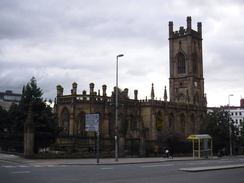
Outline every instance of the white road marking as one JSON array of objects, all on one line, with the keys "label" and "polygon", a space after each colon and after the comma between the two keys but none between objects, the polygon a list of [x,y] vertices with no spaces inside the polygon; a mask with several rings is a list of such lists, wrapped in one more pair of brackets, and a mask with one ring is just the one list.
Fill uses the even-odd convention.
[{"label": "white road marking", "polygon": [[2,162],[14,164],[19,164],[17,163],[5,160],[0,160],[0,162]]},{"label": "white road marking", "polygon": [[217,162],[218,163],[223,163],[232,162],[234,161],[229,161],[226,160]]},{"label": "white road marking", "polygon": [[8,168],[16,168],[16,166],[12,166],[10,165],[8,166],[3,166],[1,167]]},{"label": "white road marking", "polygon": [[47,167],[57,167],[57,165],[47,165]]},{"label": "white road marking", "polygon": [[186,163],[187,165],[191,165],[204,164],[208,164],[208,162],[195,162],[193,163]]},{"label": "white road marking", "polygon": [[101,168],[104,170],[109,169],[114,169],[114,167],[109,167],[105,168]]},{"label": "white road marking", "polygon": [[152,165],[140,166],[143,168],[158,167],[170,166],[174,166],[174,164],[164,164],[160,165]]},{"label": "white road marking", "polygon": [[32,173],[29,171],[21,171],[17,172],[10,172],[15,174],[20,173]]},{"label": "white road marking", "polygon": [[42,165],[31,165],[34,167],[45,167]]},{"label": "white road marking", "polygon": [[23,165],[18,165],[18,167],[25,168],[25,167],[29,167],[31,166]]},{"label": "white road marking", "polygon": [[[4,165],[6,166],[1,166],[1,168],[23,168],[34,167],[38,168],[43,167],[47,167],[51,168],[56,167],[69,167],[72,165]],[[73,164],[72,167],[74,167]]]},{"label": "white road marking", "polygon": [[[60,165],[60,167],[69,167],[71,165]],[[73,168],[75,165],[72,165]]]}]

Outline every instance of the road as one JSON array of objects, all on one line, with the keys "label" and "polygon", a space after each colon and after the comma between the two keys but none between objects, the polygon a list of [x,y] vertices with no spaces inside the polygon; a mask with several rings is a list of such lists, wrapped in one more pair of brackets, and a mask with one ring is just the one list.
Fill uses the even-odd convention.
[{"label": "road", "polygon": [[101,183],[116,183],[114,182],[122,183],[126,182],[137,183],[144,183],[152,182],[156,183],[160,182],[167,183],[188,183],[192,182],[203,183],[244,183],[244,168],[240,168],[220,170],[203,171],[195,172],[180,171],[180,169],[186,168],[201,167],[218,166],[238,164],[244,164],[244,158],[229,158],[227,159],[206,160],[190,161],[174,161],[154,163],[127,164],[107,165],[56,165],[34,164],[26,164],[16,163],[0,160],[0,183],[55,183],[71,183],[75,182],[94,183],[98,182]]}]

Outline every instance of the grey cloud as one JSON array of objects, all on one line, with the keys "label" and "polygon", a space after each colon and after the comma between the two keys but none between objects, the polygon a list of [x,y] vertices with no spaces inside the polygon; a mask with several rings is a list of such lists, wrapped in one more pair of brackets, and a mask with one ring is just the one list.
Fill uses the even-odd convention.
[{"label": "grey cloud", "polygon": [[[155,93],[162,98],[164,86],[168,84],[168,59],[168,21],[174,21],[174,31],[181,26],[186,27],[186,16],[192,16],[192,26],[195,30],[198,22],[203,22],[203,44],[204,72],[206,88],[206,92],[210,97],[224,89],[223,95],[230,92],[234,87],[236,92],[243,90],[240,80],[243,76],[242,72],[244,55],[242,50],[244,35],[244,28],[239,19],[243,9],[242,0],[208,1],[193,0],[187,1],[134,0],[115,1],[103,0],[75,0],[71,1],[63,0],[45,0],[41,1],[25,0],[0,0],[0,7],[0,76],[1,80],[0,87],[1,92],[10,89],[21,91],[22,86],[28,82],[32,76],[36,77],[38,83],[44,92],[45,98],[54,98],[56,94],[56,86],[60,83],[65,89],[65,93],[69,94],[72,82],[77,81],[80,93],[83,89],[88,90],[90,81],[95,83],[96,89],[100,89],[103,84],[107,84],[109,95],[115,84],[115,56],[121,53],[126,55],[120,59],[120,87],[129,87],[131,94],[134,89],[139,89],[139,95],[143,98],[150,95],[151,83],[155,83]],[[209,100],[209,105],[218,103],[222,100],[213,96],[214,100]]]}]

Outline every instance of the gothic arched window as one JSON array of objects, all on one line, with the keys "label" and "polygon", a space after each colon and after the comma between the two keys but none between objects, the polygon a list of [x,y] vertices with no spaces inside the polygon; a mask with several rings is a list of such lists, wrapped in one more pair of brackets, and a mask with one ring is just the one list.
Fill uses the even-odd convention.
[{"label": "gothic arched window", "polygon": [[173,113],[171,112],[169,116],[169,128],[173,128],[174,130],[175,127],[175,123],[174,125],[175,121],[175,118]]},{"label": "gothic arched window", "polygon": [[108,117],[108,124],[109,122],[108,130],[109,136],[112,137],[115,135],[115,122],[114,117],[111,112],[110,114],[109,112]]},{"label": "gothic arched window", "polygon": [[63,126],[63,133],[66,135],[70,134],[69,133],[69,124],[70,116],[69,112],[67,108],[64,108],[61,114],[61,126]]},{"label": "gothic arched window", "polygon": [[185,116],[183,113],[180,115],[180,128],[182,131],[183,133],[185,130],[185,119],[186,121]]},{"label": "gothic arched window", "polygon": [[192,62],[193,66],[193,73],[196,74],[197,74],[197,55],[195,52],[192,57],[193,64]]},{"label": "gothic arched window", "polygon": [[181,53],[179,53],[178,58],[178,67],[177,65],[178,70],[178,74],[185,73],[186,71],[186,61],[184,55]]},{"label": "gothic arched window", "polygon": [[78,115],[78,134],[80,134],[80,136],[85,136],[86,135],[85,128],[85,115],[87,115],[83,112],[80,112]]},{"label": "gothic arched window", "polygon": [[136,118],[135,118],[133,114],[130,114],[130,129],[132,130],[136,130],[137,128]]},{"label": "gothic arched window", "polygon": [[163,120],[163,116],[161,112],[159,111],[156,116],[156,127],[157,131],[162,131],[164,128]]},{"label": "gothic arched window", "polygon": [[195,125],[195,120],[196,120],[194,115],[192,114],[190,118],[190,126],[191,132],[192,134],[196,133],[195,130],[196,130]]}]

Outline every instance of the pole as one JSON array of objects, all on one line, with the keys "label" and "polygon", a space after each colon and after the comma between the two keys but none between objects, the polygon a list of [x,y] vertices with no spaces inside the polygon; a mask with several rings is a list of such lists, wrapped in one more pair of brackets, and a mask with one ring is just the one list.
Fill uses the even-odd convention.
[{"label": "pole", "polygon": [[99,130],[97,133],[97,164],[99,164],[99,151],[100,145],[99,134]]},{"label": "pole", "polygon": [[125,55],[121,54],[119,55],[117,55],[116,60],[116,102],[115,109],[116,107],[115,116],[115,161],[118,161],[118,57],[122,57]]},{"label": "pole", "polygon": [[229,107],[228,105],[229,111],[229,126],[230,140],[230,156],[232,156],[232,133],[231,126],[230,113],[230,96],[233,96],[233,94],[231,94],[228,96],[229,102]]}]

